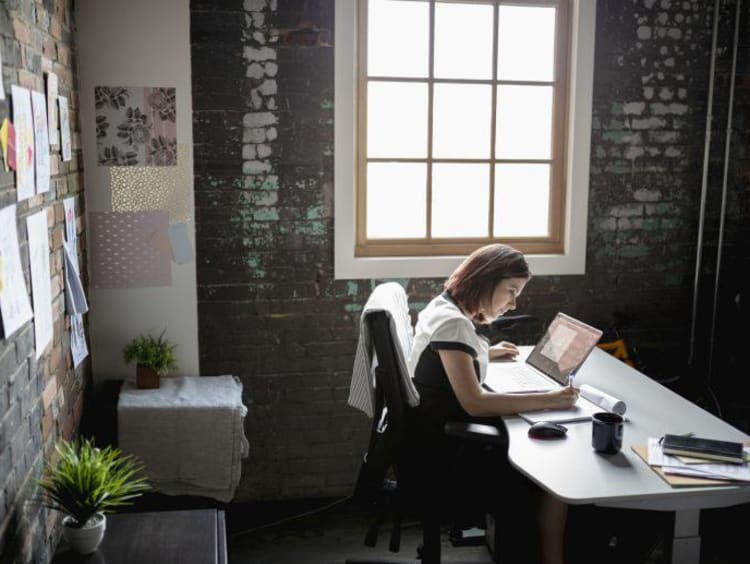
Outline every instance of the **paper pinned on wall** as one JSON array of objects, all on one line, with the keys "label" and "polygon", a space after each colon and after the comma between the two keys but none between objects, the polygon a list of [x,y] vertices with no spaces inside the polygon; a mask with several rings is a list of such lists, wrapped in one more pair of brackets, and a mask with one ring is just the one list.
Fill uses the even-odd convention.
[{"label": "paper pinned on wall", "polygon": [[63,245],[63,251],[65,267],[65,286],[66,308],[69,315],[86,313],[88,310],[88,305],[78,269],[77,264],[77,258],[72,258],[73,251],[67,241]]},{"label": "paper pinned on wall", "polygon": [[172,258],[176,264],[181,264],[187,263],[193,260],[193,254],[188,235],[187,223],[175,223],[169,225],[169,237],[171,246]]},{"label": "paper pinned on wall", "polygon": [[15,128],[16,152],[16,173],[17,201],[22,201],[33,196],[35,192],[34,183],[34,167],[35,163],[34,146],[34,127],[29,90],[12,84],[13,120]]},{"label": "paper pinned on wall", "polygon": [[2,276],[2,291],[0,295],[0,310],[3,322],[4,338],[8,338],[25,323],[33,317],[21,264],[16,221],[16,205],[14,204],[0,210],[0,255],[3,261]]},{"label": "paper pinned on wall", "polygon": [[48,122],[46,106],[46,100],[44,94],[40,92],[32,91],[31,96],[33,115],[35,150],[36,194],[48,192],[50,188],[50,157],[48,131]]},{"label": "paper pinned on wall", "polygon": [[67,97],[59,96],[58,97],[60,128],[60,132],[62,148],[62,160],[68,163],[71,159],[71,137],[69,119],[68,101]]},{"label": "paper pinned on wall", "polygon": [[70,316],[70,340],[73,363],[74,368],[77,368],[80,364],[88,355],[88,350],[85,335],[85,331],[83,323],[82,315],[78,314]]},{"label": "paper pinned on wall", "polygon": [[111,194],[111,211],[122,212],[161,210],[168,211],[172,222],[186,222],[191,220],[193,199],[191,190],[192,182],[192,146],[178,143],[177,150],[178,154],[177,165],[172,167],[158,166],[113,166],[109,167]]},{"label": "paper pinned on wall", "polygon": [[58,109],[57,105],[58,91],[58,78],[56,74],[52,72],[48,72],[46,85],[47,89],[47,101],[48,123],[48,136],[50,146],[59,146],[58,121]]},{"label": "paper pinned on wall", "polygon": [[75,197],[70,197],[63,200],[65,221],[65,230],[66,240],[68,243],[75,244],[77,240],[75,217]]},{"label": "paper pinned on wall", "polygon": [[155,286],[170,286],[172,282],[168,231],[168,214],[164,211],[115,213],[111,212],[93,212],[88,215],[92,243],[90,256],[92,268],[92,286],[102,288],[144,287]]},{"label": "paper pinned on wall", "polygon": [[36,359],[40,358],[49,343],[51,343],[53,334],[52,303],[50,283],[50,252],[47,222],[47,210],[42,210],[26,218],[30,260],[31,280],[34,316]]},{"label": "paper pinned on wall", "polygon": [[5,172],[16,169],[15,147],[15,129],[12,123],[6,117],[3,121],[2,127],[0,127],[0,143],[2,146]]},{"label": "paper pinned on wall", "polygon": [[99,166],[174,166],[178,163],[176,132],[176,89],[172,87],[118,87],[100,86],[95,88],[96,128],[98,159]]},{"label": "paper pinned on wall", "polygon": [[63,200],[65,224],[65,239],[69,246],[71,251],[71,256],[77,269],[78,269],[77,248],[77,237],[75,213],[75,197],[70,197]]},{"label": "paper pinned on wall", "polygon": [[[63,200],[65,223],[65,234],[66,244],[68,251],[68,260],[72,262],[75,270],[80,273],[77,251],[77,239],[75,205],[75,197],[70,197]],[[80,364],[88,355],[88,349],[86,340],[82,314],[72,314],[70,317],[70,343],[74,369],[77,368]]]},{"label": "paper pinned on wall", "polygon": [[[0,100],[5,100],[6,97],[2,77],[2,75],[1,70],[0,73]],[[0,70],[2,69],[2,45],[0,45]]]}]

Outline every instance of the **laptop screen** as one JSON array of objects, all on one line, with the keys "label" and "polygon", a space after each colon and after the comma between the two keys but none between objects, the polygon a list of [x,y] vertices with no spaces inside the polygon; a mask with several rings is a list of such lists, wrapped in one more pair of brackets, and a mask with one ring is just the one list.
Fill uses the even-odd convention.
[{"label": "laptop screen", "polygon": [[536,345],[528,357],[527,362],[534,367],[564,385],[568,384],[568,376],[572,371],[576,371],[585,360],[602,335],[602,331],[562,313],[558,313],[550,324],[542,338]]}]

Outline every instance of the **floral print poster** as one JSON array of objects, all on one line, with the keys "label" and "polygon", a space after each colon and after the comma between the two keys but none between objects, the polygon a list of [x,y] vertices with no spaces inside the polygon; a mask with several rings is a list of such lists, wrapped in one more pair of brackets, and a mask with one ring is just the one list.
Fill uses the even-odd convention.
[{"label": "floral print poster", "polygon": [[176,95],[175,88],[163,87],[95,87],[97,149],[98,153],[98,165],[103,166],[177,166],[176,116]]}]

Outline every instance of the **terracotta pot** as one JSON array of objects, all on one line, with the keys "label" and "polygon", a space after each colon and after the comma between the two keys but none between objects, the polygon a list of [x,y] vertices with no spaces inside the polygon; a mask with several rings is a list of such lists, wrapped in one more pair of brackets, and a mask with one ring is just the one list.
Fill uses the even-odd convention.
[{"label": "terracotta pot", "polygon": [[84,555],[90,554],[96,551],[103,538],[106,527],[106,516],[101,513],[96,513],[84,527],[78,528],[70,526],[74,521],[72,516],[66,516],[63,520],[63,536],[67,542],[74,551]]},{"label": "terracotta pot", "polygon": [[155,389],[160,387],[160,380],[159,373],[154,368],[137,365],[136,384],[138,389]]}]

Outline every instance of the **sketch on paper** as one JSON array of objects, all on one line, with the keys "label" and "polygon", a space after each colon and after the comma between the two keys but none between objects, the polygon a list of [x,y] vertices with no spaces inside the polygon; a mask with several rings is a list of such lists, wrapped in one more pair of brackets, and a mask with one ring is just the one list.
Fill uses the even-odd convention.
[{"label": "sketch on paper", "polygon": [[44,94],[40,92],[32,91],[31,93],[33,116],[35,147],[36,192],[38,194],[48,192],[50,188],[50,154],[48,134],[48,124],[46,106],[46,100]]},{"label": "sketch on paper", "polygon": [[58,78],[56,74],[52,72],[48,72],[46,85],[47,89],[47,101],[48,123],[48,135],[50,146],[59,146],[58,121],[58,110],[57,106],[58,90]]},{"label": "sketch on paper", "polygon": [[21,264],[16,221],[16,205],[14,204],[0,210],[0,257],[2,257],[3,267],[1,271],[2,277],[0,297],[0,311],[2,315],[4,338],[8,338],[25,323],[33,317]]},{"label": "sketch on paper", "polygon": [[13,118],[15,129],[16,151],[16,171],[17,201],[21,201],[33,196],[35,192],[34,183],[34,168],[35,164],[34,149],[34,128],[29,90],[13,84],[12,88]]},{"label": "sketch on paper", "polygon": [[68,101],[67,97],[62,96],[58,96],[60,130],[62,149],[62,160],[68,163],[71,159],[71,137],[69,120]]},{"label": "sketch on paper", "polygon": [[98,160],[99,166],[175,166],[177,162],[176,117],[176,89],[169,87],[101,87],[95,87],[96,129]]},{"label": "sketch on paper", "polygon": [[50,252],[47,222],[47,213],[46,208],[26,218],[30,260],[31,280],[34,315],[34,321],[36,358],[39,359],[47,346],[52,340],[53,333],[52,302],[50,283]]}]

